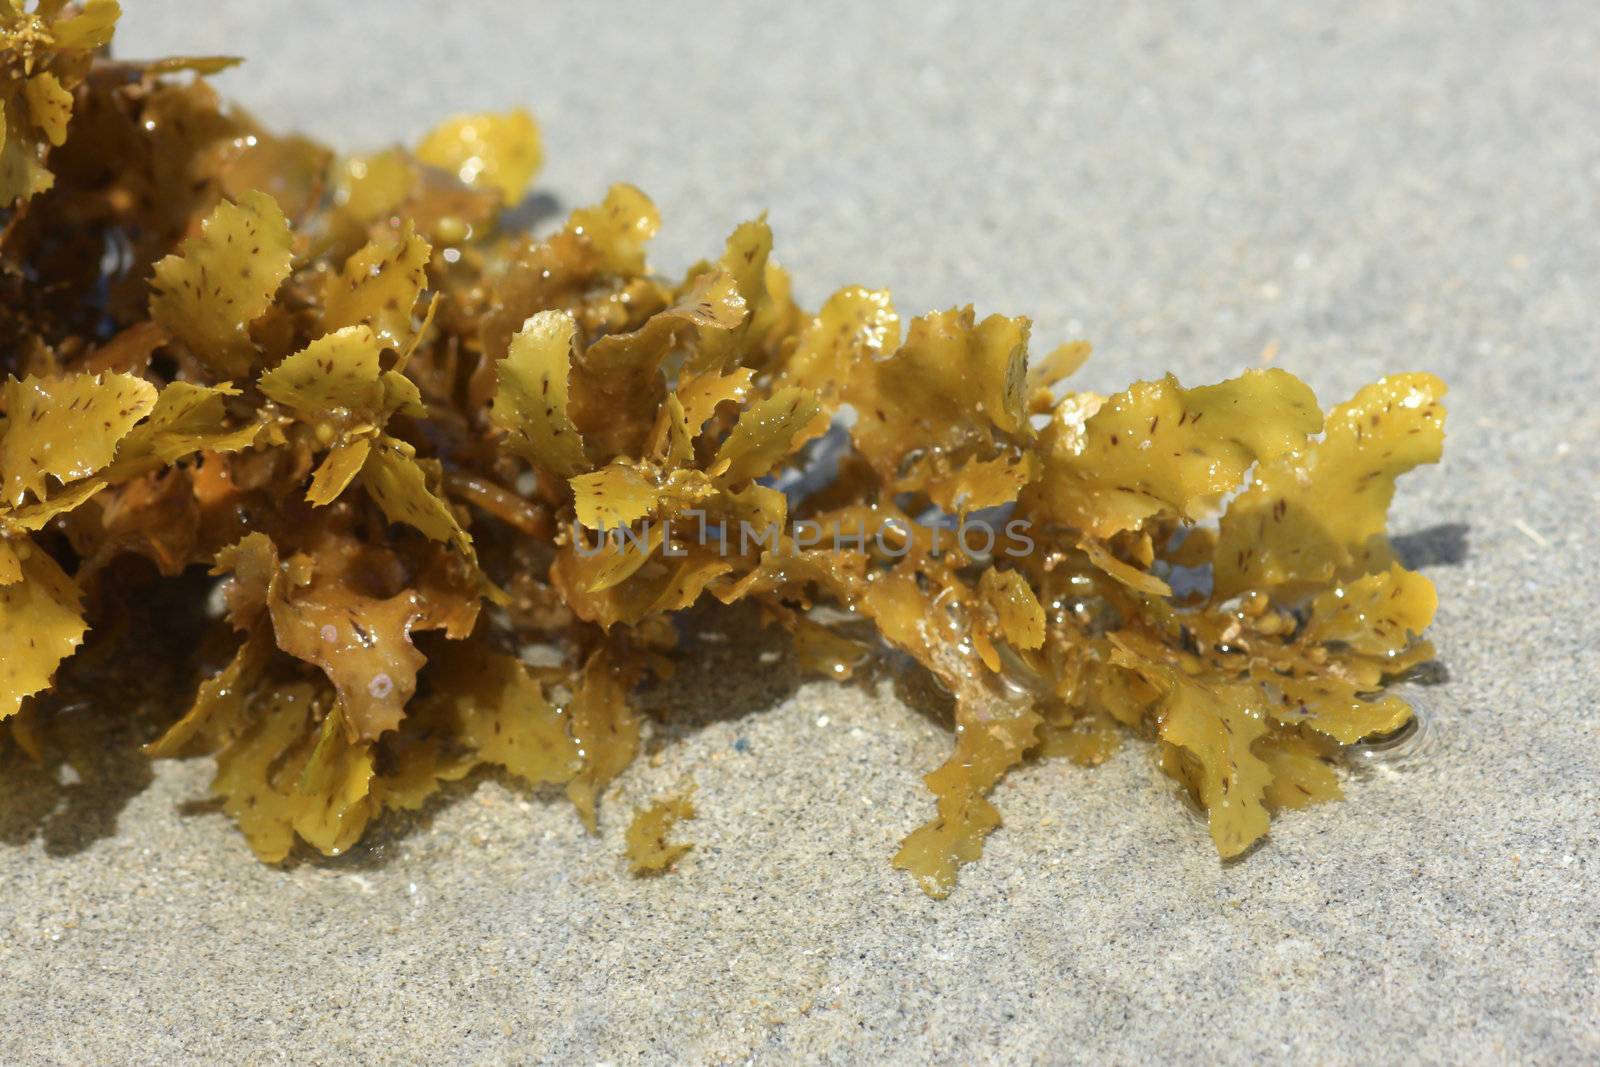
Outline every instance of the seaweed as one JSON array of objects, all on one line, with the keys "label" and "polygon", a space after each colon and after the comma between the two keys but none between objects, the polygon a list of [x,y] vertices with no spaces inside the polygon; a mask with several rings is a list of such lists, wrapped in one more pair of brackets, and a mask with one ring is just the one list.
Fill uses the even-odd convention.
[{"label": "seaweed", "polygon": [[[1069,387],[1089,345],[1072,339],[1030,365],[1030,321],[956,308],[902,321],[887,292],[849,286],[810,313],[796,305],[764,217],[739,224],[714,256],[675,280],[651,271],[646,250],[661,221],[645,193],[621,184],[543,239],[509,228],[514,209],[543,160],[537,125],[525,111],[455,117],[406,147],[345,158],[302,137],[277,135],[220,103],[203,78],[234,61],[202,56],[128,65],[109,56],[116,3],[0,0],[0,372],[0,721],[23,757],[39,757],[40,723],[87,694],[114,705],[148,653],[117,624],[118,599],[170,590],[169,625],[203,640],[162,643],[161,725],[149,757],[213,756],[215,794],[261,860],[349,849],[384,810],[415,810],[446,783],[490,765],[532,785],[560,785],[592,831],[606,790],[637,756],[645,726],[635,692],[686,654],[683,626],[740,602],[789,635],[799,663],[841,681],[886,649],[916,661],[951,700],[954,747],[926,779],[933,810],[893,857],[929,894],[944,896],[1002,819],[990,793],[1009,770],[1030,758],[1102,763],[1128,738],[1142,738],[1206,813],[1218,855],[1240,856],[1264,837],[1276,812],[1339,797],[1342,750],[1405,728],[1413,713],[1389,684],[1431,657],[1432,584],[1399,563],[1384,534],[1397,476],[1441,456],[1444,384],[1424,373],[1388,376],[1324,414],[1308,386],[1278,368],[1191,388],[1168,376],[1105,397]],[[665,842],[672,823],[694,812],[685,794],[646,808],[626,833],[635,872],[664,870],[689,846]]]},{"label": "seaweed", "polygon": [[632,873],[636,875],[656,874],[668,869],[694,846],[686,842],[668,842],[667,837],[680,821],[694,819],[697,813],[691,798],[694,790],[691,786],[684,791],[669,794],[636,811],[626,831],[626,847]]}]

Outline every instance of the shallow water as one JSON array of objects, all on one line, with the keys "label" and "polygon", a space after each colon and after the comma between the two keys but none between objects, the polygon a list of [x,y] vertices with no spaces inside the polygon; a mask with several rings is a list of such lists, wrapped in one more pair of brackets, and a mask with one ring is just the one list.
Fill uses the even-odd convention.
[{"label": "shallow water", "polygon": [[1407,697],[1413,705],[1413,718],[1407,726],[1391,736],[1350,746],[1345,753],[1348,765],[1357,772],[1379,770],[1403,771],[1415,768],[1431,761],[1443,745],[1446,731],[1438,711],[1415,699],[1414,694],[1405,694],[1402,689],[1399,694]]}]

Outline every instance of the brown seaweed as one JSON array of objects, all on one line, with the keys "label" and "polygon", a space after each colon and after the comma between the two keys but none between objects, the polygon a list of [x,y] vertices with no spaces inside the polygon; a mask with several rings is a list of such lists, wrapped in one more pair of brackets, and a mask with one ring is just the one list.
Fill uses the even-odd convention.
[{"label": "brown seaweed", "polygon": [[[1275,368],[1196,388],[1165,377],[1104,397],[1064,386],[1089,349],[1073,340],[1030,367],[1028,320],[955,308],[902,322],[887,293],[851,286],[809,314],[794,303],[764,218],[739,225],[714,256],[677,281],[650,272],[645,250],[660,221],[644,193],[621,184],[544,240],[501,228],[542,160],[537,126],[526,112],[461,116],[403,147],[347,158],[222,107],[202,77],[231,61],[205,58],[123,65],[108,56],[117,3],[0,0],[0,357],[5,375],[0,452],[0,721],[28,753],[62,686],[112,699],[142,650],[110,626],[106,583],[170,583],[203,570],[220,586],[220,606],[197,592],[182,623],[212,635],[191,649],[152,756],[213,755],[216,794],[262,860],[282,861],[299,841],[329,854],[348,849],[385,809],[415,809],[444,784],[490,764],[530,783],[561,784],[591,830],[602,794],[637,754],[643,725],[632,691],[680,655],[673,614],[748,601],[791,636],[800,662],[842,680],[872,654],[862,626],[917,662],[954,699],[954,749],[925,779],[936,803],[893,860],[941,896],[1001,820],[989,794],[1009,769],[1032,757],[1100,763],[1129,735],[1153,742],[1163,767],[1206,810],[1218,854],[1237,857],[1265,835],[1272,813],[1339,796],[1338,751],[1405,727],[1412,711],[1387,685],[1428,656],[1433,586],[1397,562],[1384,533],[1396,476],[1441,454],[1444,384],[1424,373],[1386,377],[1324,415],[1307,385]],[[664,841],[688,798],[669,798],[639,816],[626,836],[635,871],[664,870],[686,847]],[[807,492],[779,488],[824,434],[842,451],[834,480]]]}]

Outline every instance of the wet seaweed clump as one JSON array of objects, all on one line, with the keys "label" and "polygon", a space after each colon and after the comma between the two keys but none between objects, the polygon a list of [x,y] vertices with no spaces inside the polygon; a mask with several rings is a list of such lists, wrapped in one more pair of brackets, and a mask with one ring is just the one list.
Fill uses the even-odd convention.
[{"label": "wet seaweed clump", "polygon": [[[941,896],[1001,820],[988,795],[1024,759],[1101,763],[1129,736],[1153,741],[1161,765],[1205,810],[1219,855],[1237,857],[1266,833],[1272,813],[1338,797],[1340,749],[1405,728],[1413,713],[1386,685],[1428,657],[1434,588],[1396,560],[1384,533],[1396,476],[1441,455],[1444,385],[1423,372],[1388,376],[1325,413],[1308,387],[1278,368],[1194,388],[1167,376],[1106,397],[1065,387],[1088,347],[1072,342],[1029,365],[1029,321],[958,308],[904,321],[884,291],[847,287],[810,313],[797,306],[763,218],[746,222],[680,280],[651,272],[645,258],[657,211],[640,190],[621,184],[541,238],[502,225],[541,162],[538,130],[525,112],[461,116],[404,147],[345,157],[223,105],[203,77],[233,62],[219,56],[127,63],[109,57],[117,3],[0,0],[0,372],[0,734],[16,759],[38,758],[62,709],[97,701],[153,717],[150,757],[213,756],[215,797],[262,861],[283,861],[300,842],[330,855],[349,848],[384,810],[412,808],[483,764],[564,790],[591,829],[601,795],[637,754],[643,721],[634,692],[679,655],[678,613],[746,602],[791,636],[799,661],[841,678],[884,646],[911,658],[953,699],[954,750],[926,779],[934,803],[893,860]],[[658,870],[682,853],[665,832],[693,809],[681,797],[646,811],[629,835],[635,867]]]}]

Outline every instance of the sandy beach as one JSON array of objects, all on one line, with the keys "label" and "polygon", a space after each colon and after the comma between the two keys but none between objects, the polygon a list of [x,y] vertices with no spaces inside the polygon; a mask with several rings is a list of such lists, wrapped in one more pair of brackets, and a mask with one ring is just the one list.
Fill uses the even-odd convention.
[{"label": "sandy beach", "polygon": [[[117,41],[122,55],[242,53],[249,61],[216,84],[266,122],[356,150],[411,140],[452,111],[526,104],[540,117],[548,163],[523,214],[543,229],[624,179],[648,191],[664,218],[653,261],[669,275],[718,250],[735,224],[766,210],[804,305],[852,282],[892,288],[903,314],[960,304],[1032,317],[1035,354],[1078,336],[1096,345],[1080,386],[1105,391],[1169,371],[1194,384],[1269,363],[1304,377],[1326,407],[1388,372],[1427,369],[1451,383],[1446,460],[1403,479],[1390,522],[1403,558],[1437,583],[1439,677],[1408,689],[1424,728],[1399,748],[1360,759],[1340,803],[1282,815],[1262,848],[1227,865],[1140,742],[1093,770],[1042,762],[1014,772],[995,795],[1006,822],[948,900],[929,900],[888,858],[932,807],[919,778],[945,757],[951,736],[884,677],[847,687],[807,679],[761,635],[702,640],[693,668],[651,692],[648,750],[603,802],[600,835],[588,835],[564,798],[489,777],[463,783],[415,818],[385,820],[352,855],[264,867],[206,797],[209,761],[140,763],[140,724],[114,725],[69,768],[7,762],[0,772],[0,1057],[4,1063],[825,1062],[1591,1062],[1600,1058],[1600,420],[1600,13],[1593,4],[1181,4],[592,5],[162,1],[130,4]],[[633,808],[688,780],[697,786],[692,852],[661,878],[630,877],[621,838]]]}]

